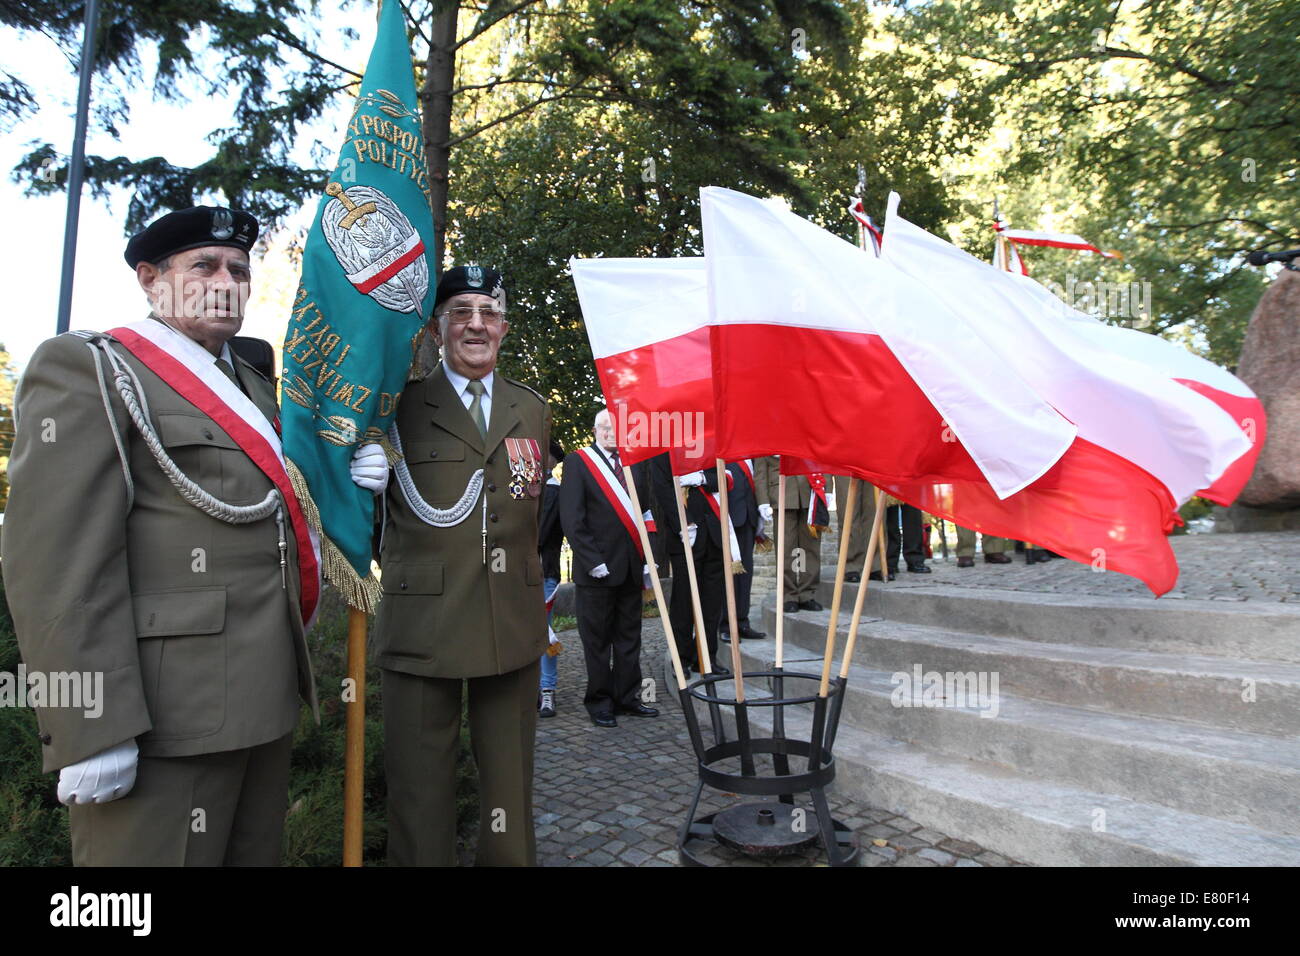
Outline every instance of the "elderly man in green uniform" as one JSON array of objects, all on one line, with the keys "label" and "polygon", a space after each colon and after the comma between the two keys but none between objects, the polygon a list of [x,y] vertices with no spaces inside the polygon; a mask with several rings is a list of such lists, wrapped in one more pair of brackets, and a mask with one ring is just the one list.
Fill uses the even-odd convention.
[{"label": "elderly man in green uniform", "polygon": [[531,802],[539,659],[548,642],[538,538],[538,515],[551,422],[548,404],[538,393],[495,372],[500,344],[508,330],[502,277],[492,270],[471,266],[451,268],[438,281],[433,332],[443,359],[424,380],[408,384],[401,398],[396,423],[404,455],[388,488],[381,551],[383,597],[376,618],[377,662],[382,669],[386,772],[389,796],[389,861],[395,865],[453,865],[455,861],[455,783],[463,688],[467,686],[470,732],[480,783],[479,865],[534,865],[536,858]]},{"label": "elderly man in green uniform", "polygon": [[37,710],[45,770],[59,770],[58,797],[70,806],[73,859],[77,865],[267,865],[279,863],[288,790],[290,746],[302,699],[316,707],[304,630],[319,594],[318,561],[280,458],[274,388],[253,367],[232,354],[228,342],[239,331],[250,284],[249,250],[259,231],[253,216],[229,209],[197,207],[165,215],[129,241],[125,257],[151,304],[150,317],[100,333],[70,333],[45,341],[35,353],[19,386],[3,563],[7,594],[28,671],[102,679],[102,713],[47,699]]}]

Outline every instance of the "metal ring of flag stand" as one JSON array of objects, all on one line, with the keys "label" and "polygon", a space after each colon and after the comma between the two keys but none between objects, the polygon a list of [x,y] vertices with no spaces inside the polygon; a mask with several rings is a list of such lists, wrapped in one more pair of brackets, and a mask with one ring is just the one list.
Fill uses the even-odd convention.
[{"label": "metal ring of flag stand", "polygon": [[[859,851],[848,827],[831,817],[824,789],[835,779],[833,747],[842,708],[845,680],[841,677],[830,681],[827,695],[784,696],[786,681],[821,681],[820,674],[777,669],[748,673],[744,677],[766,679],[772,688],[771,697],[739,700],[717,696],[714,684],[732,678],[732,674],[706,674],[679,690],[679,695],[699,770],[699,783],[678,836],[679,857],[686,866],[710,866],[686,845],[692,840],[710,840],[754,857],[768,858],[796,853],[819,840],[831,866],[854,865]],[[746,803],[696,818],[696,813],[705,786],[724,793],[778,798],[777,802]],[[813,704],[811,728],[807,739],[788,736],[785,724],[785,708]],[[801,829],[795,827],[794,794],[810,793],[818,826]],[[751,707],[772,708],[772,736],[751,737],[749,711]],[[715,743],[707,747],[693,701],[700,701],[707,706]],[[759,775],[755,757],[770,754],[774,775]],[[724,708],[734,709],[735,739],[727,739]],[[791,772],[791,758],[807,759],[807,770]],[[718,765],[739,758],[740,773],[725,771]]]}]

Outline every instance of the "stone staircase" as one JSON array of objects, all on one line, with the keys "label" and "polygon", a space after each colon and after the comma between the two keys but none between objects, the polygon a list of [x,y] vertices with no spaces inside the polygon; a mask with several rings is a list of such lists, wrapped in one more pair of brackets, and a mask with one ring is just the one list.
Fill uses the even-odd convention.
[{"label": "stone staircase", "polygon": [[[836,747],[836,790],[1015,859],[1043,865],[1300,865],[1300,606],[1053,594],[946,586],[873,585],[868,593]],[[819,671],[829,617],[828,610],[785,615],[786,670]],[[962,701],[951,685],[925,705],[920,690],[899,701],[919,665],[920,672],[984,674],[989,697]],[[772,666],[776,614],[770,595],[763,602],[764,641],[742,643],[746,667],[751,672]],[[836,647],[842,650],[856,586],[846,584]],[[832,587],[823,585],[817,599],[829,609]],[[801,728],[808,716],[792,711],[787,724]],[[747,683],[751,696],[766,693],[758,683]]]}]

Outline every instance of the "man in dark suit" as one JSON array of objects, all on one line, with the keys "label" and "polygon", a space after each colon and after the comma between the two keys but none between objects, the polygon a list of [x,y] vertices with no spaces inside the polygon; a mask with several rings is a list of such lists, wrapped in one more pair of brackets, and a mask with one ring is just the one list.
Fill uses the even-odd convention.
[{"label": "man in dark suit", "polygon": [[[734,576],[737,624],[742,640],[754,640],[766,638],[766,634],[753,629],[749,623],[750,604],[753,576],[753,557],[760,518],[751,460],[728,463],[727,469],[731,476],[731,489],[728,496],[729,518],[734,529],[744,573]],[[729,624],[724,610],[720,625],[722,642],[729,642]]]},{"label": "man in dark suit", "polygon": [[682,476],[680,493],[674,480],[669,453],[663,453],[648,462],[657,515],[656,525],[664,533],[673,579],[672,594],[669,603],[669,617],[684,670],[702,671],[697,658],[693,611],[687,566],[675,496],[685,495],[685,510],[702,610],[705,642],[715,673],[727,673],[728,669],[719,663],[717,657],[718,631],[725,599],[723,573],[724,542],[719,521],[704,495],[717,492],[716,469],[708,469]]},{"label": "man in dark suit", "polygon": [[[560,514],[563,531],[573,551],[573,576],[579,633],[583,644],[588,680],[584,703],[596,726],[616,727],[616,715],[658,716],[658,711],[641,702],[641,622],[643,570],[645,563],[609,413],[602,410],[595,419],[595,443],[568,456],[560,488]],[[644,468],[633,468],[634,486],[642,506],[649,500]]]}]

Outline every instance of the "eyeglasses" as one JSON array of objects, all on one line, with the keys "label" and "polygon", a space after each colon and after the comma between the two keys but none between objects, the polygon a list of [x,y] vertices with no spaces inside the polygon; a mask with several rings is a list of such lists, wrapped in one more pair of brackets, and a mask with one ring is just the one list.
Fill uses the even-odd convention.
[{"label": "eyeglasses", "polygon": [[497,325],[504,321],[505,315],[504,311],[493,309],[482,309],[475,307],[458,307],[448,309],[444,313],[451,325],[465,325],[471,322],[476,314],[480,316],[484,324],[488,326]]}]

